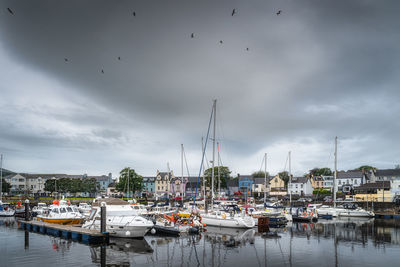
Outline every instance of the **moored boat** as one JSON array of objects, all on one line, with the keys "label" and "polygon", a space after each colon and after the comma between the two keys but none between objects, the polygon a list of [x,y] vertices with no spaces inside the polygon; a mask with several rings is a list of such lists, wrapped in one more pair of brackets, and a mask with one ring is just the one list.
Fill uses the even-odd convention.
[{"label": "moored boat", "polygon": [[40,221],[51,223],[67,225],[72,224],[79,224],[83,221],[83,217],[80,213],[76,207],[68,205],[65,200],[55,200],[51,206],[50,206],[48,211],[43,214],[37,216],[37,220]]}]

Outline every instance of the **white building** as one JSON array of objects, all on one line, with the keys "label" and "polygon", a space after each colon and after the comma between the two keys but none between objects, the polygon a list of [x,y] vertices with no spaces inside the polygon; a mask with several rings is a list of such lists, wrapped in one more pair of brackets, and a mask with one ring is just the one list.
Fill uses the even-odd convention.
[{"label": "white building", "polygon": [[336,192],[348,192],[353,188],[357,187],[363,184],[364,179],[364,175],[362,171],[340,171],[337,173],[336,188]]},{"label": "white building", "polygon": [[291,193],[292,195],[307,196],[311,196],[313,192],[313,189],[312,184],[309,178],[305,177],[293,177],[291,183],[288,184],[288,193]]}]

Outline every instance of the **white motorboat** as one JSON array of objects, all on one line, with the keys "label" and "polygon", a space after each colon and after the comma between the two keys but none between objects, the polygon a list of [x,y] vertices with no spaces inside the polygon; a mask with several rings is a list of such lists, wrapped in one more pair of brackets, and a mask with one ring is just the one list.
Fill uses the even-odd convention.
[{"label": "white motorboat", "polygon": [[10,204],[8,203],[3,203],[0,199],[0,217],[11,217],[15,215],[15,210],[11,208]]},{"label": "white motorboat", "polygon": [[208,213],[201,214],[202,220],[202,222],[206,224],[208,226],[212,226],[232,228],[252,228],[255,226],[255,222],[252,217],[249,216],[244,213],[238,214],[229,213],[224,211],[212,211]]},{"label": "white motorboat", "polygon": [[78,208],[79,212],[87,218],[90,214],[92,207],[87,203],[79,203]]},{"label": "white motorboat", "polygon": [[49,209],[42,214],[37,216],[37,220],[40,221],[51,223],[67,225],[68,224],[78,224],[82,222],[84,218],[80,213],[76,207],[67,204],[66,200],[55,200],[53,205],[50,205]]},{"label": "white motorboat", "polygon": [[32,212],[33,216],[42,215],[46,213],[46,211],[47,213],[49,209],[46,204],[47,203],[38,203],[36,207],[35,205],[32,210]]},{"label": "white motorboat", "polygon": [[[109,232],[110,236],[119,237],[124,237],[143,238],[146,233],[154,226],[153,222],[139,215],[135,209],[134,206],[127,203],[114,205],[108,205],[104,202],[106,209],[106,231]],[[101,214],[99,206],[93,206],[89,219],[81,228],[100,230],[100,222]]]}]

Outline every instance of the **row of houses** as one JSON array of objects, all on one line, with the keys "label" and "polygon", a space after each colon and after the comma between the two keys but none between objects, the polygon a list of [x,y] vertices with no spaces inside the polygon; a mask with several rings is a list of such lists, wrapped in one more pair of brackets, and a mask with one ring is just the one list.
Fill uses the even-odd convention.
[{"label": "row of houses", "polygon": [[35,174],[19,173],[15,173],[5,176],[4,180],[11,185],[10,194],[14,195],[27,193],[37,195],[44,195],[49,193],[45,191],[45,184],[47,180],[56,180],[64,178],[73,179],[87,179],[94,178],[98,183],[100,187],[100,191],[106,192],[108,187],[113,182],[111,172],[107,175],[95,176],[89,176],[86,174],[79,175],[57,174]]}]

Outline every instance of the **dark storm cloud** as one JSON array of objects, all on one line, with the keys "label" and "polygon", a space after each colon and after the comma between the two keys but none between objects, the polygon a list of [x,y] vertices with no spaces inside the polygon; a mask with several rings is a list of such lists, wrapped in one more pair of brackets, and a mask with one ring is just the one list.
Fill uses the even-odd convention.
[{"label": "dark storm cloud", "polygon": [[[146,136],[156,143],[163,138],[153,138],[152,134],[168,132],[167,136],[174,136],[177,144],[184,142],[196,148],[200,136],[205,134],[212,98],[218,98],[218,134],[228,152],[249,156],[264,148],[280,143],[307,142],[310,138],[322,144],[329,144],[335,135],[352,140],[376,140],[356,145],[363,146],[369,142],[378,142],[385,151],[392,148],[387,139],[398,148],[397,134],[400,129],[400,124],[395,118],[399,111],[399,61],[400,22],[398,18],[400,4],[396,1],[314,1],[153,1],[5,1],[1,3],[0,30],[2,47],[17,62],[56,79],[72,92],[78,92],[88,99],[113,112],[101,114],[72,112],[43,115],[78,125],[91,125],[90,137],[77,135],[75,140],[83,145],[99,138],[103,140],[112,139],[119,143],[129,139],[121,132],[147,130]],[[53,144],[54,134],[24,138],[14,134],[15,142]],[[380,153],[373,158],[383,165],[398,160],[400,154]],[[14,16],[8,14],[6,7],[13,8]],[[357,156],[365,155],[368,149],[364,148]],[[124,119],[115,119],[116,114],[123,114]],[[135,125],[129,127],[124,125],[128,121]],[[277,17],[276,10],[282,10],[282,14]],[[237,13],[231,16],[234,7]],[[309,161],[303,165],[309,167]]]}]

